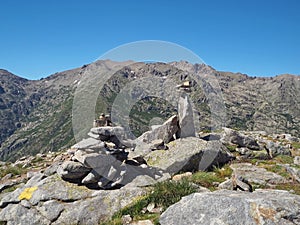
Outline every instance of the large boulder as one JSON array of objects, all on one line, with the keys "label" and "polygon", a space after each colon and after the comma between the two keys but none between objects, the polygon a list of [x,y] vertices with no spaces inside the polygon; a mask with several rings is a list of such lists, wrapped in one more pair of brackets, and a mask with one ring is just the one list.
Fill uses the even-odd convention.
[{"label": "large boulder", "polygon": [[168,208],[161,216],[159,221],[161,225],[178,224],[184,224],[188,225],[199,224],[203,225],[222,224],[230,224],[234,225],[239,224],[251,225],[258,224],[266,224],[270,225],[285,224],[285,225],[300,224],[300,196],[292,194],[286,191],[272,190],[259,190],[251,193],[247,192],[241,192],[225,190],[212,192],[196,193],[182,198],[182,200]]},{"label": "large boulder", "polygon": [[145,159],[148,165],[154,167],[158,168],[172,175],[173,175],[179,172],[195,171],[208,169],[215,165],[221,165],[227,162],[232,159],[232,155],[228,152],[226,147],[222,145],[219,141],[215,141],[207,142],[198,138],[194,137],[187,137],[189,138],[178,139],[168,144],[168,150],[157,150],[152,152],[145,156]]},{"label": "large boulder", "polygon": [[187,95],[184,95],[179,98],[178,105],[179,128],[180,127],[178,134],[177,132],[177,136],[181,138],[190,137],[195,137],[196,135],[195,127],[194,124],[193,109],[189,99]]},{"label": "large boulder", "polygon": [[146,143],[150,143],[158,139],[161,139],[165,142],[163,143],[168,143],[172,140],[174,135],[175,135],[179,128],[178,125],[178,117],[175,115],[174,115],[161,125],[155,126],[153,126],[151,131],[148,131],[143,134],[139,137],[137,139],[137,144],[139,144],[139,142]]},{"label": "large boulder", "polygon": [[259,150],[260,148],[260,146],[259,145],[255,139],[249,136],[244,135],[235,130],[228,128],[223,128],[224,131],[221,141],[225,143],[230,143],[235,144],[239,147],[245,147],[252,150]]}]

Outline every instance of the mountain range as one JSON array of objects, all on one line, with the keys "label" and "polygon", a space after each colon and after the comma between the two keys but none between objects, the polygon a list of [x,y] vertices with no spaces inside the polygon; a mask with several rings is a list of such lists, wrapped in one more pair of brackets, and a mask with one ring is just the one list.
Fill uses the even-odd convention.
[{"label": "mountain range", "polygon": [[[186,91],[194,105],[194,109],[199,125],[199,133],[224,126],[236,129],[254,131],[265,131],[269,133],[289,133],[300,138],[300,76],[286,74],[270,77],[252,77],[245,74],[218,71],[208,65],[200,64],[192,64],[184,61],[169,63],[115,62],[108,60],[95,62],[78,68],[53,74],[49,77],[38,80],[28,80],[17,76],[5,70],[0,70],[0,161],[14,161],[22,156],[57,151],[68,147],[75,143],[75,138],[84,138],[79,133],[86,134],[90,127],[82,127],[80,122],[74,125],[74,109],[79,106],[74,105],[83,94],[77,91],[83,86],[83,82],[90,88],[85,95],[87,104],[92,99],[96,99],[95,110],[91,104],[93,115],[86,113],[87,119],[82,118],[82,124],[91,124],[102,112],[108,114],[115,110],[126,109],[128,102],[124,102],[124,105],[115,104],[123,90],[129,88],[131,96],[140,96],[129,110],[129,117],[124,119],[133,135],[137,136],[148,130],[150,125],[154,125],[164,120],[177,111],[176,106],[167,100],[166,95],[177,96],[175,88],[181,87],[185,88],[183,84],[188,80],[189,84]],[[158,90],[161,85],[164,91],[158,91],[159,95],[151,95],[148,89]],[[136,81],[144,85],[138,88],[131,85]],[[149,76],[152,80],[158,78],[157,82],[146,81]],[[142,88],[146,89],[145,93],[140,92]],[[123,116],[117,114],[117,119]],[[155,82],[157,86],[151,86]]]}]

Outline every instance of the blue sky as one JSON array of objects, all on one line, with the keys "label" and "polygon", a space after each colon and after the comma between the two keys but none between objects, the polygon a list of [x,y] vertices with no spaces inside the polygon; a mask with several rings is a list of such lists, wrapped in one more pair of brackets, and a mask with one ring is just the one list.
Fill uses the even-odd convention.
[{"label": "blue sky", "polygon": [[196,0],[176,1],[159,0],[144,1],[140,0],[114,1],[88,0],[83,1],[73,0],[35,0],[7,0],[0,3],[0,68],[6,69],[20,76],[32,79],[37,79],[48,76],[53,73],[81,66],[94,61],[100,56],[111,49],[130,42],[144,40],[160,40],[173,42],[189,49],[198,55],[208,64],[218,70],[244,73],[254,76],[268,76],[286,73],[300,74],[300,1],[296,0],[226,0]]}]

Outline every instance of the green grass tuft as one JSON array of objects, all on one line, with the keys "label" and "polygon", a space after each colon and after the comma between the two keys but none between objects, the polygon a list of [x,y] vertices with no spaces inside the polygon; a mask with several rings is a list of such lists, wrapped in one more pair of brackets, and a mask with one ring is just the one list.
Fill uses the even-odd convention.
[{"label": "green grass tuft", "polygon": [[162,207],[164,211],[170,206],[181,200],[181,198],[188,195],[197,192],[196,187],[190,183],[186,178],[182,180],[177,182],[173,181],[167,181],[155,184],[153,187],[151,192],[147,195],[139,199],[134,203],[115,213],[111,220],[101,224],[104,225],[121,225],[122,223],[121,219],[123,215],[130,215],[134,221],[141,220],[149,219],[155,223],[153,224],[159,224],[158,222],[159,218],[159,214],[155,214],[147,212],[148,213],[142,213],[143,209],[147,207],[150,203],[154,203],[156,207]]},{"label": "green grass tuft", "polygon": [[300,149],[300,142],[293,142],[292,145],[293,148],[296,149]]},{"label": "green grass tuft", "polygon": [[7,175],[8,174],[12,174],[14,176],[20,175],[26,173],[27,171],[27,169],[26,168],[22,168],[22,166],[20,165],[15,166],[9,165],[5,166],[2,166],[0,169],[0,177],[3,177]]}]

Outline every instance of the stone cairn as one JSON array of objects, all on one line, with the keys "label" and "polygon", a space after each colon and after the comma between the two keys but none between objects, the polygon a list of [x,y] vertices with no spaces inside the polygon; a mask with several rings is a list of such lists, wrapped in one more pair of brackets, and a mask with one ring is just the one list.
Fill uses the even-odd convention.
[{"label": "stone cairn", "polygon": [[192,136],[196,136],[193,120],[193,111],[187,95],[183,96],[179,98],[178,109],[178,115],[174,115],[161,125],[153,126],[151,130],[143,134],[135,140],[126,139],[125,128],[118,126],[107,126],[93,127],[88,134],[88,138],[83,140],[71,147],[68,151],[70,155],[70,159],[62,163],[57,170],[58,174],[65,180],[88,186],[92,188],[99,188],[106,189],[117,188],[128,184],[137,177],[141,175],[146,175],[157,181],[164,176],[164,173],[155,168],[148,167],[146,162],[143,157],[151,151],[159,149],[167,149],[166,144],[175,139]]}]

